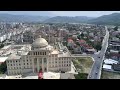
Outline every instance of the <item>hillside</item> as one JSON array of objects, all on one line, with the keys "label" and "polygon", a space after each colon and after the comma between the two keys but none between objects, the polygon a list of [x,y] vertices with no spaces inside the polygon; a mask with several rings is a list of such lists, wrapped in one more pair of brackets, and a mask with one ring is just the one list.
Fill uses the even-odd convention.
[{"label": "hillside", "polygon": [[120,25],[120,13],[115,13],[108,15],[104,15],[102,16],[88,21],[88,23],[99,24],[103,24],[116,25]]},{"label": "hillside", "polygon": [[0,14],[0,23],[1,21],[4,22],[2,21],[7,22],[41,22],[49,18],[50,17],[44,16],[36,16],[22,15],[18,15],[4,14]]},{"label": "hillside", "polygon": [[55,16],[57,17],[50,18],[44,21],[46,23],[84,23],[88,21],[89,20],[94,19],[92,17],[80,16],[73,17],[63,16]]}]

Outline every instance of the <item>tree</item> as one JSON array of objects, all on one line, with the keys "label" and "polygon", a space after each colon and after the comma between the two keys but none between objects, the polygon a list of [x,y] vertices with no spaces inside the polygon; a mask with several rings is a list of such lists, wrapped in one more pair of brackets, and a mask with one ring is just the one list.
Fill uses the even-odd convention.
[{"label": "tree", "polygon": [[2,44],[1,43],[0,48],[3,48],[4,46],[4,44]]},{"label": "tree", "polygon": [[95,49],[97,50],[98,53],[98,50],[101,50],[101,46],[102,48],[101,44],[97,43],[99,44],[95,45]]},{"label": "tree", "polygon": [[0,73],[2,73],[2,74],[6,72],[7,69],[6,62],[5,62],[1,64],[0,67]]},{"label": "tree", "polygon": [[81,37],[84,37],[84,35],[85,34],[81,33]]}]

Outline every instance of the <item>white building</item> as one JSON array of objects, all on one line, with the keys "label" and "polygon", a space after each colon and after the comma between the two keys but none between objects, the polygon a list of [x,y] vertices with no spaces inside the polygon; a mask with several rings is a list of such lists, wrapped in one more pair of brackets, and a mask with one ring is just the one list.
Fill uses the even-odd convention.
[{"label": "white building", "polygon": [[34,73],[38,73],[40,69],[41,70],[44,72],[53,71],[53,72],[62,71],[67,72],[65,71],[70,71],[71,69],[71,58],[69,52],[64,52],[60,53],[59,51],[61,50],[56,49],[52,46],[49,45],[47,41],[43,38],[40,37],[36,39],[31,46],[31,47],[29,51],[24,49],[19,49],[20,45],[18,48],[17,53],[11,54],[6,61],[7,65],[8,76],[9,75],[18,74],[22,74],[30,72]]}]

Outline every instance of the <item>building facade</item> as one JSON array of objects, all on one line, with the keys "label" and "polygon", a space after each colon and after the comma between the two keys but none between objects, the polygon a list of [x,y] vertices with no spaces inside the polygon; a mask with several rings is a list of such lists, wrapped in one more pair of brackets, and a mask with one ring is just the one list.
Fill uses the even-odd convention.
[{"label": "building facade", "polygon": [[7,66],[8,75],[20,74],[29,73],[27,72],[38,73],[41,69],[44,72],[52,71],[54,72],[65,71],[63,72],[70,71],[71,69],[71,59],[73,58],[71,58],[69,53],[68,52],[64,52],[60,53],[60,50],[57,49],[52,46],[49,45],[47,41],[43,38],[40,37],[36,39],[31,46],[31,50],[27,51],[23,50],[24,51],[17,51],[17,53],[15,54],[13,54],[6,60]]}]

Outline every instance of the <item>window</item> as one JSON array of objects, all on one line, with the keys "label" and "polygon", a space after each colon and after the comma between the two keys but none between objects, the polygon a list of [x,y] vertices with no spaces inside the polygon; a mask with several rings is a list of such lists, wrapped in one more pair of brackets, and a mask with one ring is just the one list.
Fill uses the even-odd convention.
[{"label": "window", "polygon": [[6,62],[9,63],[9,61]]},{"label": "window", "polygon": [[28,63],[28,60],[27,61]]},{"label": "window", "polygon": [[24,64],[25,66],[25,63]]},{"label": "window", "polygon": [[20,64],[19,63],[19,65],[20,65]]},{"label": "window", "polygon": [[17,61],[16,60],[16,62],[17,62]]},{"label": "window", "polygon": [[40,54],[41,56],[41,51]]},{"label": "window", "polygon": [[57,61],[56,62],[57,64]]},{"label": "window", "polygon": [[39,51],[38,54],[39,56]]},{"label": "window", "polygon": [[46,67],[44,70],[47,71]]},{"label": "window", "polygon": [[27,65],[29,65],[28,62]]},{"label": "window", "polygon": [[44,59],[44,63],[48,62],[47,61],[45,57]]},{"label": "window", "polygon": [[36,54],[37,56],[37,51]]},{"label": "window", "polygon": [[46,51],[45,54],[46,56]]},{"label": "window", "polygon": [[34,54],[35,56],[35,51]]},{"label": "window", "polygon": [[44,51],[43,54],[44,56]]}]

